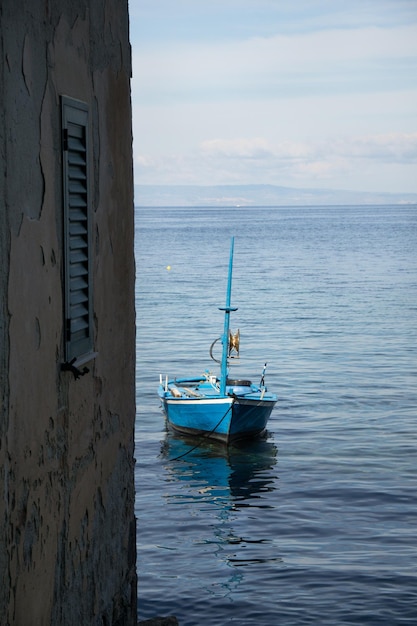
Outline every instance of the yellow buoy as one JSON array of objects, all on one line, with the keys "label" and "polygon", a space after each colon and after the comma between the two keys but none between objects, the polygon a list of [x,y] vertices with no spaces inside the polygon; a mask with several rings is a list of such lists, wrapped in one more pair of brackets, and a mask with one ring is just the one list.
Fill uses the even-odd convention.
[{"label": "yellow buoy", "polygon": [[169,264],[167,267],[166,265],[166,270],[170,271],[171,270],[171,266]]}]

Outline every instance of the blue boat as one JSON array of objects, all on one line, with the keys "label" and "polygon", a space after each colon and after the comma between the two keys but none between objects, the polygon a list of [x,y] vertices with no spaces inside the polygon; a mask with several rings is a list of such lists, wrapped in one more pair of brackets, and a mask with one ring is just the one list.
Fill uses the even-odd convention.
[{"label": "blue boat", "polygon": [[[277,396],[267,390],[265,383],[265,365],[259,385],[244,379],[233,379],[229,377],[229,360],[239,356],[239,330],[235,335],[230,332],[230,314],[238,309],[231,306],[231,295],[234,241],[232,236],[230,251],[229,267],[225,306],[220,308],[224,313],[224,330],[221,338],[222,350],[220,377],[207,371],[202,376],[191,378],[177,378],[170,380],[161,376],[158,392],[168,424],[174,431],[188,435],[194,435],[220,441],[227,444],[240,440],[256,437],[265,431],[269,417],[277,401]],[[218,340],[216,339],[210,347],[210,356],[216,361],[213,355],[213,348]]]}]

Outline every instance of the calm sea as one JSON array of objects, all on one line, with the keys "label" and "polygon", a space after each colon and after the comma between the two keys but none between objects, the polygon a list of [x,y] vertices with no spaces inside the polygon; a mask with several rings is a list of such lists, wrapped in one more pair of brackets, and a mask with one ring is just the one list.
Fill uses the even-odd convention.
[{"label": "calm sea", "polygon": [[[140,620],[159,615],[176,615],[181,626],[238,624],[243,626],[360,625],[392,626],[417,622],[417,206],[365,206],[361,207],[136,209],[137,309],[137,348],[136,505]],[[232,302],[239,310],[232,315],[231,330],[241,329],[240,363],[233,368],[232,375],[258,381],[267,361],[267,384],[279,397],[265,439],[229,450],[209,444],[192,450],[195,443],[167,434],[156,391],[160,375],[198,375],[217,366],[209,357],[210,343],[222,334],[223,318],[218,308],[225,303],[230,235],[236,236]]]}]

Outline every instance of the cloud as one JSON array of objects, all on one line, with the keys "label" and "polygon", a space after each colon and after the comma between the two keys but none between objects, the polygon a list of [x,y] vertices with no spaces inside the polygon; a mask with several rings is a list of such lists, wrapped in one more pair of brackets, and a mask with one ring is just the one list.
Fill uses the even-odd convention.
[{"label": "cloud", "polygon": [[[133,47],[133,77],[132,84],[135,172],[137,182],[161,184],[257,183],[340,186],[344,188],[378,190],[383,184],[386,190],[416,189],[417,67],[417,0],[381,0],[376,3],[357,0],[347,3],[336,3],[329,0],[300,0],[296,2],[269,0],[215,0],[209,3],[181,0],[177,4],[167,0],[144,0],[137,9],[143,35]],[[145,33],[148,23],[154,29]]]},{"label": "cloud", "polygon": [[378,89],[384,91],[401,86],[408,88],[412,76],[416,85],[417,65],[417,41],[415,25],[386,29],[372,27],[348,30],[333,30],[287,36],[258,37],[237,41],[215,42],[191,42],[179,43],[173,48],[167,45],[148,46],[141,50],[134,51],[134,87],[142,101],[186,100],[191,101],[239,98],[279,97],[298,96],[326,91],[330,93],[339,91],[350,92]]},{"label": "cloud", "polygon": [[131,35],[134,43],[148,41],[176,44],[177,42],[192,41],[196,42],[234,40],[246,38],[250,36],[269,36],[279,33],[295,34],[334,29],[349,29],[370,26],[398,26],[415,22],[417,15],[417,8],[415,0],[381,0],[376,1],[352,0],[346,3],[329,0],[272,0],[210,0],[210,2],[196,2],[196,0],[157,0],[130,1]]},{"label": "cloud", "polygon": [[233,140],[223,139],[216,139],[203,141],[200,145],[201,152],[208,157],[215,157],[221,156],[226,157],[252,159],[267,158],[273,155],[272,150],[265,139],[261,138],[250,139],[242,138]]},{"label": "cloud", "polygon": [[417,133],[389,133],[387,134],[332,138],[327,140],[307,142],[296,142],[288,140],[274,143],[264,138],[211,139],[203,141],[192,155],[171,154],[156,158],[142,155],[135,159],[136,166],[140,168],[142,182],[155,183],[162,180],[166,183],[205,184],[210,181],[214,184],[256,182],[275,184],[322,185],[340,184],[344,177],[383,170],[401,164],[414,168],[417,162]]},{"label": "cloud", "polygon": [[255,159],[263,159],[268,158],[292,161],[305,162],[318,159],[324,154],[346,158],[376,159],[388,162],[409,161],[417,161],[417,132],[415,133],[390,133],[382,135],[369,135],[354,137],[337,138],[325,141],[307,143],[296,142],[288,140],[273,144],[262,138],[214,139],[203,141],[200,145],[201,154],[206,157],[215,158],[220,157],[234,159],[240,158]]},{"label": "cloud", "polygon": [[350,157],[366,159],[374,159],[389,163],[404,162],[417,163],[417,132],[412,133],[390,133],[378,135],[367,135],[360,137],[347,138],[335,141],[332,147],[335,153],[343,154]]}]

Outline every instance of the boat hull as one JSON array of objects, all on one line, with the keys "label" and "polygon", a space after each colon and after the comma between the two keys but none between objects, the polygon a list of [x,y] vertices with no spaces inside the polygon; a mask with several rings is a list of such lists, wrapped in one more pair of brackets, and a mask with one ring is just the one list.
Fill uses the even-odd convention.
[{"label": "boat hull", "polygon": [[243,397],[236,394],[219,397],[186,398],[182,397],[178,398],[172,397],[161,388],[159,392],[164,412],[169,426],[176,431],[188,435],[196,435],[228,443],[258,436],[265,430],[269,418],[276,401],[276,397],[272,395],[261,398],[259,394],[247,394],[255,397]]}]

